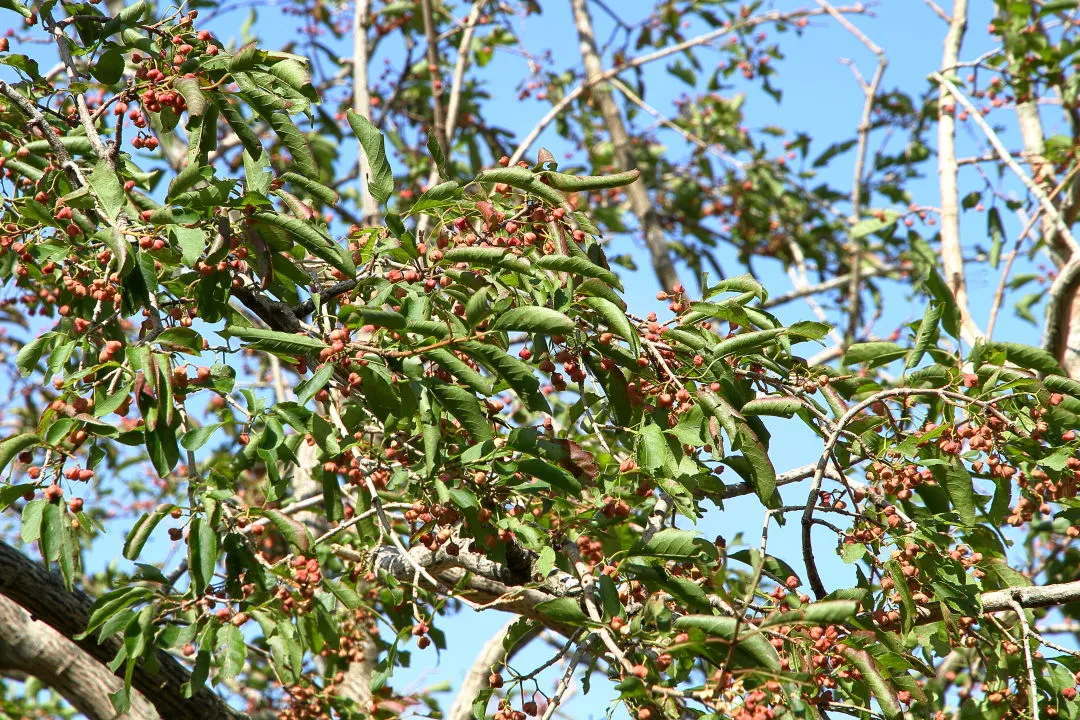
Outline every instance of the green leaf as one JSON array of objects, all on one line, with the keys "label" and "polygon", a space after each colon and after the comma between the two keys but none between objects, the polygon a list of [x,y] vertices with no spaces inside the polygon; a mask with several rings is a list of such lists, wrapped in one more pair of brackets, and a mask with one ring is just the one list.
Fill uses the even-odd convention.
[{"label": "green leaf", "polygon": [[492,384],[490,380],[484,377],[474,370],[465,362],[448,350],[441,348],[424,352],[425,356],[430,358],[459,381],[475,393],[482,396],[489,396],[492,392]]},{"label": "green leaf", "polygon": [[259,139],[253,130],[252,125],[235,106],[231,104],[225,96],[213,95],[213,101],[221,115],[240,141],[247,153],[252,157],[257,159],[263,155],[263,148]]},{"label": "green leaf", "polygon": [[292,58],[285,58],[274,63],[270,68],[270,74],[284,82],[289,87],[303,95],[313,102],[319,102],[319,96],[312,84],[311,75],[305,58],[303,62]]},{"label": "green leaf", "polygon": [[172,233],[181,251],[182,261],[187,267],[193,267],[202,255],[206,246],[206,236],[203,230],[196,228],[187,228],[180,226],[173,226]]},{"label": "green leaf", "polygon": [[1004,351],[1007,361],[1024,368],[1051,375],[1064,375],[1063,371],[1055,357],[1050,353],[1040,348],[1018,343],[994,341],[986,344],[986,351]]},{"label": "green leaf", "polygon": [[581,608],[579,600],[571,597],[564,597],[537,604],[535,609],[551,620],[556,622],[570,624],[574,626],[582,626],[587,624],[589,620]]},{"label": "green leaf", "polygon": [[296,520],[276,509],[265,509],[262,514],[267,517],[288,543],[302,552],[307,552],[311,542],[310,536],[306,528]]},{"label": "green leaf", "polygon": [[904,714],[895,694],[870,654],[866,651],[854,648],[846,648],[844,655],[859,671],[863,679],[873,694],[884,716],[890,720],[902,718]]},{"label": "green leaf", "polygon": [[330,578],[327,578],[322,581],[330,590],[333,595],[349,610],[354,610],[363,604],[362,599],[356,591],[346,583],[342,581]]},{"label": "green leaf", "polygon": [[255,213],[254,217],[261,221],[289,232],[305,249],[350,277],[357,272],[351,256],[346,250],[309,222],[272,212],[263,211]]},{"label": "green leaf", "polygon": [[330,363],[325,363],[319,367],[311,377],[306,379],[296,386],[295,391],[297,402],[301,405],[305,405],[314,398],[317,393],[325,387],[334,373],[334,365]]},{"label": "green leaf", "polygon": [[529,458],[518,463],[518,470],[526,476],[539,479],[547,483],[554,488],[573,496],[580,494],[582,490],[582,486],[578,479],[564,469],[535,458]]},{"label": "green leaf", "polygon": [[4,510],[17,500],[21,498],[28,493],[34,493],[38,488],[37,483],[24,483],[26,484],[11,485],[0,488],[0,511]]},{"label": "green leaf", "polygon": [[628,341],[632,352],[638,354],[640,350],[640,338],[633,328],[625,312],[613,303],[606,299],[598,297],[586,297],[581,300],[582,304],[594,311],[609,329]]},{"label": "green leaf", "polygon": [[680,630],[699,629],[711,636],[724,638],[729,640],[733,639],[738,626],[741,635],[738,639],[738,647],[745,651],[767,669],[778,672],[781,668],[779,657],[776,651],[760,631],[744,622],[738,624],[735,618],[706,615],[685,615],[675,620],[674,627]]},{"label": "green leaf", "polygon": [[795,610],[776,613],[765,618],[760,627],[766,627],[787,624],[821,624],[840,623],[849,620],[856,612],[859,603],[848,600],[832,600],[807,604]]},{"label": "green leaf", "polygon": [[475,341],[469,341],[458,346],[458,348],[472,357],[478,362],[500,377],[518,396],[526,407],[533,412],[551,412],[550,405],[540,389],[540,382],[534,373],[532,366],[507,354],[499,347]]},{"label": "green leaf", "polygon": [[217,631],[216,638],[217,656],[221,661],[219,679],[224,680],[232,678],[242,671],[246,658],[247,650],[241,630],[232,624],[225,624]]},{"label": "green leaf", "polygon": [[122,77],[125,63],[123,55],[118,49],[110,49],[101,54],[96,61],[89,64],[89,70],[94,77],[103,84],[108,86],[115,85]]},{"label": "green leaf", "polygon": [[16,455],[32,447],[41,443],[41,439],[36,433],[23,433],[4,440],[0,444],[0,473],[4,470]]},{"label": "green leaf", "polygon": [[938,328],[943,311],[943,306],[936,302],[930,302],[925,311],[911,353],[905,363],[905,369],[915,367],[934,343],[938,335]]},{"label": "green leaf", "polygon": [[464,429],[471,435],[473,440],[479,442],[490,440],[494,435],[490,424],[476,397],[459,386],[436,382],[430,385],[431,391],[437,399],[459,422]]},{"label": "green leaf", "polygon": [[768,506],[771,506],[776,488],[776,472],[768,453],[767,449],[754,431],[746,424],[740,424],[736,435],[733,439],[733,447],[740,450],[748,464],[750,480],[760,500]]},{"label": "green leaf", "polygon": [[458,182],[451,181],[438,184],[424,192],[409,209],[408,214],[410,215],[433,209],[451,206],[455,200],[461,196],[462,190]]},{"label": "green leaf", "polygon": [[381,203],[385,204],[393,191],[394,185],[393,175],[387,160],[383,135],[368,119],[348,109],[347,118],[353,131],[360,143],[367,158],[371,173],[371,177],[363,179],[367,182],[367,191]]},{"label": "green leaf", "polygon": [[22,510],[20,536],[24,543],[32,543],[37,541],[40,537],[43,517],[47,503],[44,499],[35,499],[25,504]]},{"label": "green leaf", "polygon": [[901,214],[894,210],[884,210],[880,219],[876,217],[864,219],[854,224],[850,231],[850,236],[852,240],[858,239],[893,226]]},{"label": "green leaf", "polygon": [[[630,551],[632,555],[659,557],[675,559],[687,559],[697,557],[712,550],[712,546],[707,543],[699,534],[693,531],[670,528],[666,528],[656,532],[645,544],[639,543]],[[713,550],[709,555],[715,554]]]},{"label": "green leaf", "polygon": [[483,171],[477,177],[477,182],[503,183],[529,192],[544,200],[549,204],[555,206],[561,206],[564,200],[562,193],[552,187],[541,182],[538,176],[528,169],[515,166],[514,167],[496,168]]},{"label": "green leaf", "polygon": [[885,568],[894,582],[894,589],[900,594],[902,613],[901,617],[902,629],[905,634],[910,631],[915,619],[916,608],[912,594],[898,562],[893,559],[885,563]]},{"label": "green leaf", "polygon": [[123,550],[123,556],[129,560],[136,560],[139,556],[143,547],[156,527],[162,519],[172,511],[175,505],[159,505],[154,511],[144,514],[136,523],[125,539]]},{"label": "green leaf", "polygon": [[312,177],[318,177],[319,174],[312,151],[307,139],[286,112],[274,112],[267,117],[268,122],[283,144],[291,155],[291,165],[297,168],[300,172]]},{"label": "green leaf", "polygon": [[23,346],[16,355],[16,365],[19,370],[20,376],[27,377],[36,371],[38,362],[46,350],[51,348],[57,337],[55,332],[46,332]]},{"label": "green leaf", "polygon": [[201,353],[203,349],[203,338],[198,332],[190,328],[178,327],[172,327],[165,330],[153,341],[169,351],[180,347],[195,353]]},{"label": "green leaf", "polygon": [[41,532],[41,548],[44,559],[50,562],[58,561],[60,554],[61,538],[63,518],[63,510],[58,503],[48,502],[44,505]]},{"label": "green leaf", "polygon": [[999,210],[995,207],[991,207],[987,215],[988,233],[991,239],[991,245],[989,253],[989,262],[992,268],[997,269],[1000,261],[1001,251],[1004,240],[1004,229]]},{"label": "green leaf", "polygon": [[660,426],[652,422],[646,422],[640,434],[638,449],[639,462],[645,470],[658,470],[674,462],[674,455],[668,443],[667,438]]},{"label": "green leaf", "polygon": [[317,352],[327,347],[325,343],[317,339],[298,334],[288,333],[259,328],[228,325],[221,332],[225,335],[238,338],[247,342],[249,346],[256,349],[287,354],[301,354]]},{"label": "green leaf", "polygon": [[105,211],[112,220],[116,220],[123,210],[126,203],[126,194],[115,171],[111,169],[106,161],[101,160],[96,165],[87,180]]},{"label": "green leaf", "polygon": [[970,474],[961,462],[950,462],[947,466],[937,465],[931,466],[931,470],[939,485],[945,488],[954,509],[959,515],[962,522],[967,525],[973,525],[976,519],[973,481]]},{"label": "green leaf", "polygon": [[204,115],[209,104],[201,91],[199,81],[195,78],[179,77],[174,79],[173,86],[184,98],[190,118],[195,118],[200,117]]},{"label": "green leaf", "polygon": [[204,445],[217,430],[224,426],[224,423],[214,423],[195,428],[184,433],[180,440],[180,444],[184,449],[195,452]]},{"label": "green leaf", "polygon": [[794,398],[777,396],[775,397],[762,397],[749,401],[740,408],[740,413],[749,416],[776,416],[790,418],[806,405],[799,400]]},{"label": "green leaf", "polygon": [[308,177],[291,172],[281,173],[280,180],[299,186],[305,190],[310,194],[324,203],[331,206],[338,202],[339,196],[337,192]]},{"label": "green leaf", "polygon": [[470,265],[481,265],[491,267],[500,267],[524,273],[530,272],[530,265],[528,261],[513,253],[508,248],[490,247],[460,247],[447,249],[444,253],[442,262],[446,264],[464,262]]},{"label": "green leaf", "polygon": [[886,341],[873,341],[852,344],[844,355],[843,364],[848,365],[867,363],[871,368],[887,364],[903,357],[907,354],[907,349],[895,343]]},{"label": "green leaf", "polygon": [[513,331],[519,331],[550,335],[571,333],[577,325],[568,316],[550,308],[535,306],[513,308],[500,315],[492,326],[492,330]]},{"label": "green leaf", "polygon": [[189,525],[188,550],[188,564],[190,572],[192,585],[196,593],[202,594],[213,580],[218,554],[218,544],[217,535],[210,523],[200,515],[195,515]]},{"label": "green leaf", "polygon": [[582,277],[599,279],[611,286],[621,290],[623,286],[616,274],[591,262],[584,257],[578,256],[572,257],[560,254],[543,255],[533,261],[534,265],[543,269],[558,272],[574,274]]}]

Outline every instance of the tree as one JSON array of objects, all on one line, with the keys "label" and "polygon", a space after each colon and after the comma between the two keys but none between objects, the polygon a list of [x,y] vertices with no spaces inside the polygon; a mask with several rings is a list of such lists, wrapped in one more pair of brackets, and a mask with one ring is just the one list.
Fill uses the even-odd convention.
[{"label": "tree", "polygon": [[[516,23],[542,9],[474,1],[465,17],[437,0],[355,5],[352,35],[323,3],[296,5],[310,23],[300,48],[225,44],[206,28],[219,7],[46,2],[0,4],[22,27],[0,40],[0,60],[17,78],[0,81],[0,151],[4,188],[0,241],[10,394],[0,452],[0,508],[19,528],[0,548],[0,673],[25,682],[4,691],[5,713],[147,718],[283,717],[553,717],[577,680],[610,678],[608,704],[633,717],[1077,717],[1078,652],[1050,637],[1076,633],[1080,387],[1075,135],[1044,137],[1041,107],[1052,97],[1076,132],[1075,2],[1000,2],[989,31],[997,45],[974,61],[960,61],[969,11],[964,0],[943,11],[944,58],[929,87],[885,91],[886,52],[857,25],[864,6],[771,10],[725,2],[658,3],[649,14],[570,0],[582,72],[565,72],[521,46]],[[834,22],[876,57],[854,136],[810,157],[811,136],[742,128],[743,100],[725,92],[744,80],[775,96],[780,48],[766,33],[811,30]],[[508,614],[450,700],[392,683],[411,656],[446,648],[442,628],[471,612]],[[521,98],[541,94],[551,111],[512,148],[516,133],[485,121],[487,65],[498,47],[519,47],[533,65]],[[1045,305],[1043,346],[992,339],[1006,291],[1042,280],[1049,288],[1016,303],[1021,318]],[[662,290],[647,316],[628,308],[626,236],[641,237]],[[660,63],[696,95],[667,114],[648,103],[643,71]],[[922,317],[880,340],[876,319],[894,289],[902,281]],[[705,536],[702,529],[753,501],[761,536]],[[964,277],[981,262],[1001,275],[983,326]],[[787,438],[800,431],[819,439],[813,463],[786,469]],[[814,175],[854,150],[854,185],[844,193]],[[957,159],[957,123],[971,124],[991,152]],[[795,290],[771,295],[759,278],[762,261],[789,271]],[[663,152],[644,119],[678,135],[691,151],[685,159]],[[808,297],[819,318],[785,323],[769,310]],[[535,143],[550,124],[559,144],[579,149],[570,168]],[[927,162],[939,175],[935,208],[913,202]],[[960,238],[961,209],[987,215],[986,236]],[[1022,275],[1029,249],[1056,268],[1042,278]],[[523,647],[552,644],[549,661],[523,668]],[[91,553],[123,556],[102,573],[85,572]],[[611,42],[598,44],[593,11],[610,15]],[[775,533],[795,528],[796,551],[776,546]],[[340,60],[328,38],[349,37],[351,56]],[[887,154],[891,134],[908,137],[903,153]],[[978,174],[961,199],[961,165]],[[372,79],[376,59],[386,55],[388,75]],[[1011,153],[1001,138],[1016,134],[1024,150]],[[748,272],[730,274],[732,250]]]}]

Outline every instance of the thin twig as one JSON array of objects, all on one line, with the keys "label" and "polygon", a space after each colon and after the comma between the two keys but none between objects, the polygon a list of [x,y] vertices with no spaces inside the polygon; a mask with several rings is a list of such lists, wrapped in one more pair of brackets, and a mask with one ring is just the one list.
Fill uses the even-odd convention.
[{"label": "thin twig", "polygon": [[1032,720],[1039,720],[1038,700],[1039,696],[1031,650],[1031,631],[1023,608],[1016,598],[1010,598],[1010,605],[1016,613],[1022,632],[1022,642],[1027,673],[1029,707]]},{"label": "thin twig", "polygon": [[[825,0],[815,0],[827,13],[877,57],[877,66],[870,82],[863,85],[865,98],[857,131],[857,144],[851,194],[851,224],[857,223],[861,217],[863,178],[871,126],[871,118],[876,98],[888,61],[884,51],[870,39],[857,27]],[[861,288],[862,282],[861,269],[864,250],[864,244],[861,238],[853,239],[854,249],[850,262],[851,268],[848,286],[848,322],[844,337],[845,345],[854,343],[861,313]]]},{"label": "thin twig", "polygon": [[1057,229],[1073,254],[1080,254],[1080,246],[1064,219],[1060,211],[1050,200],[1046,193],[1032,179],[1009,153],[998,136],[982,116],[978,109],[965,94],[950,81],[939,73],[935,72],[930,78],[942,85],[969,113],[972,119],[980,128],[1003,163],[1013,171],[1025,186],[1038,200],[1045,213],[1053,220]]}]

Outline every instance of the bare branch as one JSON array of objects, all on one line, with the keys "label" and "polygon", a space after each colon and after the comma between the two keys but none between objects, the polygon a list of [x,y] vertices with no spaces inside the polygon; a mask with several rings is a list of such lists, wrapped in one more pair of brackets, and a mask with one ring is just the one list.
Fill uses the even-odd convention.
[{"label": "bare branch", "polygon": [[[353,21],[353,111],[367,119],[372,120],[370,90],[368,74],[369,70],[370,52],[368,34],[370,7],[370,0],[356,0]],[[358,176],[364,185],[360,193],[364,218],[365,222],[371,224],[377,223],[381,214],[376,200],[367,190],[366,184],[370,181],[371,167],[365,152],[361,147],[358,152]]]},{"label": "bare branch", "polygon": [[[567,106],[595,84],[608,80],[627,71],[698,46],[704,45],[737,31],[751,28],[763,24],[794,20],[805,17],[824,14],[822,9],[811,9],[785,13],[774,11],[750,17],[676,44],[630,59],[616,67],[606,70],[595,76],[588,77],[558,101],[552,107],[530,131],[521,142],[511,156],[511,165],[520,160],[549,124],[563,112]],[[838,12],[856,14],[865,12],[865,8],[862,4],[837,8]]]},{"label": "bare branch", "polygon": [[[888,62],[885,52],[844,16],[825,0],[815,0],[823,9],[877,57],[877,65],[871,81],[863,86],[865,98],[857,131],[857,144],[851,194],[851,223],[857,223],[861,215],[862,203],[863,176],[871,127],[871,117],[876,97]],[[854,249],[851,260],[851,270],[848,286],[848,323],[844,337],[846,345],[854,342],[861,314],[862,265],[864,245],[861,239],[853,239]]]},{"label": "bare branch", "polygon": [[1027,673],[1029,707],[1032,720],[1039,720],[1038,700],[1039,696],[1031,650],[1031,632],[1024,609],[1016,598],[1010,598],[1009,604],[1016,614],[1022,630],[1022,642]]},{"label": "bare branch", "polygon": [[1039,185],[1033,181],[1014,158],[1010,155],[998,136],[982,116],[978,109],[964,93],[940,73],[934,72],[930,78],[944,87],[969,113],[974,122],[978,125],[1003,163],[1013,171],[1025,186],[1038,200],[1044,211],[1053,221],[1072,254],[1080,253],[1080,246],[1058,208],[1052,203],[1047,195]]},{"label": "bare branch", "polygon": [[[621,111],[608,89],[598,86],[604,73],[598,49],[596,45],[592,23],[585,0],[570,0],[579,39],[579,46],[586,72],[587,79],[593,87],[593,99],[597,102],[613,144],[618,164],[621,170],[630,170],[636,165],[632,142],[626,128]],[[656,275],[663,289],[672,290],[679,282],[663,230],[644,183],[637,182],[625,187],[632,211],[640,224]]]},{"label": "bare branch", "polygon": [[442,83],[440,75],[437,42],[435,35],[431,0],[421,0],[421,11],[427,45],[426,54],[431,85],[433,113],[433,126],[430,131],[445,155],[448,148],[448,137],[442,102]]},{"label": "bare branch", "polygon": [[[983,335],[971,315],[968,299],[959,224],[959,206],[957,182],[958,170],[955,146],[956,122],[953,110],[954,103],[950,102],[947,81],[939,72],[931,77],[940,84],[938,103],[938,168],[941,203],[940,233],[942,262],[946,282],[955,298],[960,312],[962,339],[970,345]],[[955,0],[948,32],[945,39],[941,68],[953,68],[957,63],[967,24],[967,0]]]}]

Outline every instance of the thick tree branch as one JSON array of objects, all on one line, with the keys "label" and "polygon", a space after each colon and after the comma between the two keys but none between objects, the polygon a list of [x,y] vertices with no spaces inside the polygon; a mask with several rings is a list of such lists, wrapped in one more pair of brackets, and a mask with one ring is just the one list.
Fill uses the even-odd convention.
[{"label": "thick tree branch", "polygon": [[107,667],[74,645],[72,641],[45,624],[37,621],[18,604],[0,594],[0,675],[16,671],[31,675],[60,694],[81,713],[93,720],[153,720],[160,717],[151,704],[139,692],[132,692],[130,710],[122,715],[116,713],[108,696],[123,687],[123,681],[109,671]]},{"label": "thick tree branch", "polygon": [[[961,334],[964,341],[972,345],[982,334],[971,314],[968,298],[959,224],[959,197],[957,184],[958,170],[955,147],[956,123],[954,111],[955,103],[950,96],[950,83],[941,74],[935,73],[932,77],[940,86],[938,102],[938,169],[941,203],[940,230],[942,262],[945,278],[956,300],[961,315]],[[941,68],[950,69],[956,66],[967,25],[967,0],[954,0],[953,11],[944,44]]]},{"label": "thick tree branch", "polygon": [[[68,592],[59,577],[48,572],[5,543],[0,543],[0,593],[30,612],[35,619],[43,622],[70,640],[85,630],[92,600],[80,591]],[[239,715],[209,688],[204,687],[190,699],[183,696],[182,687],[189,679],[189,673],[172,655],[160,650],[155,657],[159,668],[153,673],[145,663],[136,665],[131,683],[156,709],[161,716],[170,720],[232,720]],[[98,644],[94,636],[73,642],[97,662],[107,664],[113,660],[122,643],[120,637],[111,637]]]}]

